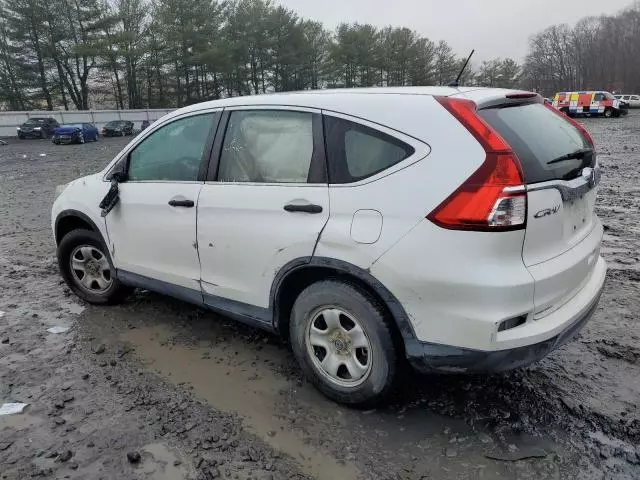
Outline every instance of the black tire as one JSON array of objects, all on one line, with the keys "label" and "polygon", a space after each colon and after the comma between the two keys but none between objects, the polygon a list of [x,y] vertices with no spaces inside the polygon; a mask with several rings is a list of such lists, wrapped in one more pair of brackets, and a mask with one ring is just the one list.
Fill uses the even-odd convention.
[{"label": "black tire", "polygon": [[607,107],[604,112],[603,115],[605,118],[612,118],[614,115],[614,111],[611,107]]},{"label": "black tire", "polygon": [[21,135],[18,136],[19,140],[24,140],[25,138],[25,136]]},{"label": "black tire", "polygon": [[[290,338],[293,351],[307,378],[327,397],[340,403],[361,407],[372,406],[383,400],[393,386],[398,362],[396,346],[393,341],[391,320],[385,315],[385,311],[376,299],[355,284],[338,280],[326,280],[313,284],[305,289],[297,298],[292,309],[290,325]],[[316,314],[323,307],[341,309],[356,318],[360,326],[365,333],[371,346],[370,358],[371,366],[365,380],[354,386],[338,385],[327,378],[320,371],[312,355],[306,341],[308,329]]]},{"label": "black tire", "polygon": [[80,246],[85,245],[93,247],[101,252],[106,258],[109,264],[111,272],[115,270],[112,263],[107,249],[100,235],[93,231],[81,229],[77,229],[70,232],[64,236],[58,247],[57,252],[58,264],[62,275],[67,284],[77,296],[90,303],[98,305],[115,304],[120,303],[126,299],[133,289],[124,285],[119,281],[115,277],[111,279],[111,285],[103,293],[93,293],[84,288],[76,279],[75,275],[71,272],[71,256],[75,249]]}]

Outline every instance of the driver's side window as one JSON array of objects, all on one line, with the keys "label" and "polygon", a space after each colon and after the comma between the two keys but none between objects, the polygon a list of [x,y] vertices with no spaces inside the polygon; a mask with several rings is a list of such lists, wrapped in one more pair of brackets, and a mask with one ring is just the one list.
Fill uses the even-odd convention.
[{"label": "driver's side window", "polygon": [[130,181],[196,181],[207,142],[213,126],[216,113],[207,113],[177,120],[158,129],[137,146],[129,155],[127,178]]}]

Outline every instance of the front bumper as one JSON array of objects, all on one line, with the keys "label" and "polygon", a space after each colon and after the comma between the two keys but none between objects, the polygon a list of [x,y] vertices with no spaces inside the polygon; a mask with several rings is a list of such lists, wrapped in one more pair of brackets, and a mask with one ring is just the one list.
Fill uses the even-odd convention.
[{"label": "front bumper", "polygon": [[19,137],[32,138],[41,138],[42,136],[42,130],[34,131],[36,130],[28,131],[21,130],[17,132],[17,133]]},{"label": "front bumper", "polygon": [[77,134],[70,135],[60,136],[58,136],[54,135],[52,138],[52,142],[58,144],[66,144],[77,143],[79,139],[79,135]]},{"label": "front bumper", "polygon": [[[538,361],[556,349],[573,339],[590,319],[596,309],[604,287],[604,277],[595,294],[580,310],[570,323],[561,331],[550,338],[533,344],[508,349],[492,351],[483,351],[416,341],[406,345],[407,357],[413,367],[417,370],[424,373],[465,373],[500,372],[522,367]],[[559,310],[556,314],[562,314]]]}]

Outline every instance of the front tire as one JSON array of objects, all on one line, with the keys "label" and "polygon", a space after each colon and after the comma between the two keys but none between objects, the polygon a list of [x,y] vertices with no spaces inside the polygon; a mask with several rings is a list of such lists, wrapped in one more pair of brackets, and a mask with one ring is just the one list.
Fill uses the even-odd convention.
[{"label": "front tire", "polygon": [[293,351],[307,378],[326,396],[340,403],[361,406],[373,405],[382,400],[392,387],[396,373],[397,353],[393,340],[391,322],[379,302],[364,290],[352,283],[336,280],[327,280],[315,283],[305,289],[296,300],[291,313],[290,336]]},{"label": "front tire", "polygon": [[613,108],[607,107],[604,112],[604,114],[603,114],[605,118],[612,118],[614,114]]},{"label": "front tire", "polygon": [[121,303],[131,293],[132,289],[124,285],[113,276],[114,268],[108,255],[108,251],[100,235],[93,231],[78,229],[70,232],[64,236],[57,249],[58,264],[62,275],[67,284],[77,296],[90,303],[100,305]]}]

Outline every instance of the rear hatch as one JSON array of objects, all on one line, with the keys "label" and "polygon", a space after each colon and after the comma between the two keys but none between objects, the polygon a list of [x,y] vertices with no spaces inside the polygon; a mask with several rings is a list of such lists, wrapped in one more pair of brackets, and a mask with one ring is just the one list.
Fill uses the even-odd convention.
[{"label": "rear hatch", "polygon": [[572,298],[588,280],[598,257],[602,228],[594,212],[594,207],[599,176],[595,150],[591,138],[584,129],[552,108],[536,102],[502,105],[477,110],[480,116],[496,130],[514,150],[520,160],[527,189],[527,223],[522,255],[524,262],[536,281],[534,298],[535,316],[539,318],[552,312]]}]

